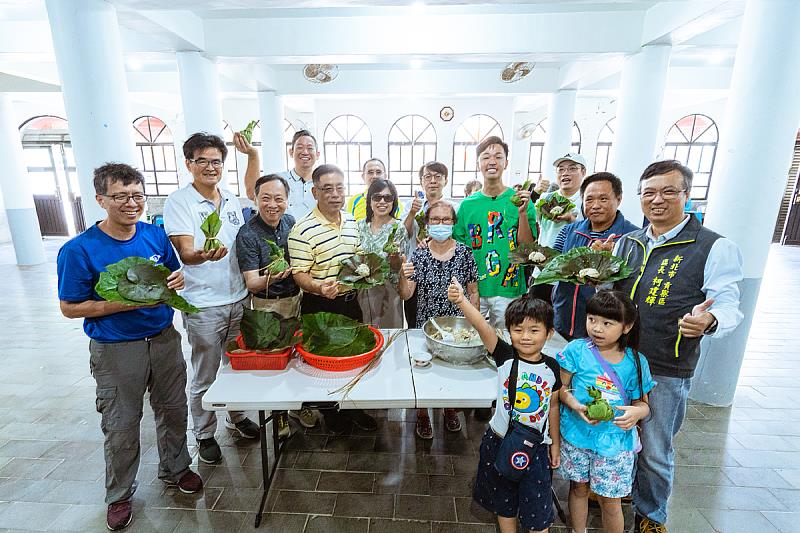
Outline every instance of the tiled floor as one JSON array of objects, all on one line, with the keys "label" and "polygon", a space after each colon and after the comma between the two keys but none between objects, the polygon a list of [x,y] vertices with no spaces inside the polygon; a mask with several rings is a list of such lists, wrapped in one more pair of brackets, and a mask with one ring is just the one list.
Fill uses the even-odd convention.
[{"label": "tiled floor", "polygon": [[[62,319],[57,307],[55,264],[17,268],[10,245],[0,246],[0,276],[3,299],[0,308],[3,343],[0,360],[0,530],[43,530],[104,531],[102,436],[94,406],[94,383],[88,371],[87,343],[79,321]],[[672,532],[800,532],[800,410],[795,376],[800,373],[800,343],[796,331],[799,313],[794,305],[800,298],[800,248],[773,247],[734,406],[720,409],[693,403],[678,441],[676,480],[669,525]],[[423,444],[413,436],[414,413],[398,410],[381,413],[379,432],[334,438],[314,429],[294,437],[276,478],[262,530],[282,532],[493,532],[492,518],[471,505],[470,490],[475,468],[477,445],[485,425],[469,417],[461,434],[443,434],[441,415],[435,418],[436,440]],[[142,462],[130,531],[251,531],[261,482],[258,446],[232,438],[223,428],[219,435],[226,461],[218,466],[198,466],[207,484],[203,494],[188,497],[157,481],[152,412],[146,407],[142,428]],[[60,241],[47,241],[48,256],[53,260]],[[557,490],[563,499],[566,487],[561,482]],[[553,531],[568,531],[559,522]],[[592,525],[599,525],[599,516],[592,516]]]}]

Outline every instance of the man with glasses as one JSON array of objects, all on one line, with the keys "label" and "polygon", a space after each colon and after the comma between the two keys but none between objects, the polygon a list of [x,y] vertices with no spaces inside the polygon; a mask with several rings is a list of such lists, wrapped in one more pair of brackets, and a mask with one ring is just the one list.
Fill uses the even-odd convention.
[{"label": "man with glasses", "polygon": [[190,469],[191,459],[187,446],[186,369],[181,349],[181,336],[173,326],[173,310],[165,304],[132,306],[103,300],[94,288],[107,266],[132,256],[144,257],[173,271],[167,278],[167,287],[178,290],[184,287],[184,278],[174,251],[162,228],[138,221],[145,209],[144,178],[138,171],[126,164],[108,163],[94,170],[96,201],[107,213],[107,217],[68,242],[60,249],[57,260],[58,290],[61,313],[68,318],[84,318],[84,332],[89,336],[90,370],[96,382],[96,408],[101,415],[106,473],[107,528],[113,531],[125,528],[131,521],[133,495],[140,458],[140,425],[144,397],[147,392],[157,422],[156,431],[159,460],[158,478],[186,493],[196,493],[204,487],[201,478]]},{"label": "man with glasses", "polygon": [[[323,311],[344,315],[359,321],[363,320],[362,311],[356,299],[355,290],[341,294],[337,278],[341,269],[341,260],[355,254],[358,243],[358,231],[356,223],[352,216],[342,211],[345,195],[344,174],[337,166],[325,164],[318,167],[312,173],[313,186],[312,193],[317,203],[313,210],[298,221],[289,234],[288,247],[294,279],[303,291],[301,307],[305,315]],[[322,413],[329,431],[335,434],[343,433],[347,428],[349,420],[360,429],[370,431],[377,429],[376,420],[360,410],[340,411],[336,409],[324,409]]]},{"label": "man with glasses", "polygon": [[[181,296],[201,310],[197,313],[182,315],[192,349],[191,360],[194,373],[190,390],[190,405],[193,421],[193,431],[198,443],[200,460],[211,464],[218,463],[222,458],[222,452],[215,438],[217,419],[216,412],[203,409],[202,398],[215,379],[224,355],[227,343],[235,339],[239,332],[243,304],[248,293],[233,249],[237,233],[243,222],[242,212],[238,199],[232,192],[218,186],[224,175],[224,162],[228,148],[219,136],[195,132],[183,145],[186,166],[193,176],[193,182],[169,195],[164,206],[165,229],[185,266],[185,289]],[[258,439],[259,427],[239,411],[229,411],[224,425],[246,439]],[[223,225],[216,237],[224,246],[213,250],[203,251],[205,238],[200,226],[213,211],[217,213]]]},{"label": "man with glasses", "polygon": [[[353,216],[357,222],[366,218],[366,199],[367,191],[372,183],[379,179],[383,179],[388,180],[385,166],[381,160],[377,158],[373,158],[366,161],[362,168],[362,178],[365,184],[365,188],[363,192],[348,199],[345,210]],[[403,205],[398,202],[398,207],[392,215],[399,219],[403,211]]]},{"label": "man with glasses", "polygon": [[615,288],[629,294],[638,307],[641,327],[640,351],[647,357],[654,378],[658,384],[648,396],[652,415],[641,422],[642,450],[638,456],[633,493],[636,531],[643,533],[666,532],[667,507],[672,488],[674,469],[673,439],[683,423],[692,377],[700,355],[700,341],[703,336],[722,337],[733,331],[744,317],[739,310],[739,282],[743,279],[741,251],[733,242],[702,226],[696,217],[683,213],[691,190],[693,172],[678,161],[668,160],[650,164],[640,177],[639,194],[643,213],[651,223],[647,228],[627,234],[616,245],[614,254],[625,259],[633,269],[634,275],[615,284]]}]

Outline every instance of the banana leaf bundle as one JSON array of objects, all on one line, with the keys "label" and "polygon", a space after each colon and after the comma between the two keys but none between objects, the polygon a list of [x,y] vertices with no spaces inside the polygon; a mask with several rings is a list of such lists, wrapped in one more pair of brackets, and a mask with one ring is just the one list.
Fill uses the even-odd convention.
[{"label": "banana leaf bundle", "polygon": [[632,270],[623,259],[613,256],[611,252],[595,250],[589,247],[577,247],[549,261],[533,284],[553,283],[559,281],[568,283],[597,285],[604,283],[614,282],[631,276]]},{"label": "banana leaf bundle", "polygon": [[265,241],[268,245],[270,249],[269,257],[270,263],[266,266],[261,268],[261,272],[266,271],[269,275],[274,275],[282,273],[290,267],[289,263],[285,260],[285,250],[274,242],[266,238]]},{"label": "banana leaf bundle", "polygon": [[142,257],[132,256],[106,266],[106,271],[101,273],[95,289],[99,296],[108,301],[117,302],[132,306],[137,306],[162,303],[184,312],[193,313],[200,311],[177,294],[175,290],[167,288],[167,277],[172,273],[165,265],[156,265],[151,261]]},{"label": "banana leaf bundle", "polygon": [[224,246],[222,242],[216,238],[222,227],[222,221],[216,211],[212,211],[212,213],[205,219],[201,225],[201,230],[206,238],[203,248],[204,253],[221,248]]},{"label": "banana leaf bundle", "polygon": [[[521,206],[523,201],[519,195],[515,193],[510,199],[512,204],[517,207]],[[530,179],[528,179],[521,185],[521,190],[528,190],[532,183]]]},{"label": "banana leaf bundle", "polygon": [[373,253],[357,253],[341,261],[342,268],[337,278],[341,286],[347,289],[367,289],[381,285],[385,282],[390,268],[388,263],[384,258],[377,254]]},{"label": "banana leaf bundle", "polygon": [[258,123],[258,121],[254,120],[249,122],[245,128],[239,132],[249,144],[252,142],[252,135],[255,127]]},{"label": "banana leaf bundle", "polygon": [[541,198],[535,205],[537,212],[540,213],[543,218],[550,220],[556,220],[557,217],[565,215],[569,213],[576,208],[576,205],[567,198],[556,192],[551,195],[547,198]]},{"label": "banana leaf bundle", "polygon": [[541,268],[553,259],[559,255],[558,251],[550,247],[540,245],[536,242],[531,243],[525,243],[517,244],[516,248],[509,252],[509,261],[514,264],[531,265]]},{"label": "banana leaf bundle", "polygon": [[425,213],[421,211],[415,216],[415,221],[417,222],[418,228],[416,237],[418,241],[422,241],[426,239],[428,235],[427,227],[425,221]]},{"label": "banana leaf bundle", "polygon": [[587,406],[587,416],[590,420],[607,421],[614,419],[614,411],[606,399],[602,398],[601,392],[593,386],[587,386],[587,391],[592,400]]},{"label": "banana leaf bundle", "polygon": [[387,240],[383,248],[383,252],[389,255],[401,253],[397,245],[394,241],[395,237],[400,226],[399,222],[395,222],[387,238]]},{"label": "banana leaf bundle", "polygon": [[345,357],[363,354],[375,348],[376,342],[374,333],[364,324],[342,315],[326,312],[320,312],[312,314],[302,315],[302,346],[304,350],[313,354],[331,357]]}]

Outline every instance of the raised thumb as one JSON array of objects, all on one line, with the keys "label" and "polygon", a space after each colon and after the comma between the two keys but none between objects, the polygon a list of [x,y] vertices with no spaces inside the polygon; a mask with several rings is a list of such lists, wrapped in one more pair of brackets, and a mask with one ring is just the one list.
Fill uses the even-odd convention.
[{"label": "raised thumb", "polygon": [[706,312],[714,303],[714,299],[710,298],[703,302],[693,307],[692,312],[692,316],[697,316],[702,314]]}]

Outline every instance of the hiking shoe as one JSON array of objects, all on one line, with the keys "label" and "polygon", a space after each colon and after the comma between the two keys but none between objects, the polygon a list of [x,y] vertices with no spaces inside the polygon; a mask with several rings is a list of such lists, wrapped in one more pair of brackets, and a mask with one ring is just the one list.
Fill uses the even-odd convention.
[{"label": "hiking shoe", "polygon": [[334,435],[340,435],[346,432],[349,428],[349,418],[337,409],[326,409],[321,411],[325,422],[328,432]]},{"label": "hiking shoe", "polygon": [[433,440],[433,432],[430,419],[426,411],[418,411],[418,413],[415,430],[416,435],[420,438],[426,440]]},{"label": "hiking shoe", "polygon": [[376,431],[378,427],[377,420],[360,409],[354,409],[352,410],[348,410],[343,412],[346,417],[350,419],[357,428],[364,431]]},{"label": "hiking shoe", "polygon": [[474,411],[474,416],[476,420],[481,421],[489,421],[492,417],[492,408],[475,408]]},{"label": "hiking shoe", "polygon": [[639,515],[635,515],[635,533],[668,533],[665,525],[654,521],[646,517],[643,517]]},{"label": "hiking shoe", "polygon": [[278,434],[279,438],[283,439],[288,438],[291,434],[291,429],[287,415],[288,414],[284,411],[279,413],[275,419],[274,419],[277,424],[278,430]]},{"label": "hiking shoe", "polygon": [[238,432],[241,437],[249,439],[258,439],[260,435],[260,430],[258,425],[248,418],[245,418],[239,422],[234,423],[226,417],[225,421],[225,425],[227,428]]},{"label": "hiking shoe", "polygon": [[124,529],[131,523],[132,517],[132,503],[130,499],[124,501],[116,502],[108,505],[107,512],[107,528],[112,531],[116,531]]},{"label": "hiking shoe", "polygon": [[317,422],[317,417],[314,411],[308,408],[303,408],[296,411],[295,410],[289,411],[289,416],[299,421],[302,426],[306,428],[312,428],[316,426]]},{"label": "hiking shoe", "polygon": [[461,429],[461,423],[459,418],[458,413],[455,409],[444,409],[443,411],[444,413],[445,427],[447,431],[452,432],[459,432]]},{"label": "hiking shoe", "polygon": [[199,492],[203,487],[203,482],[201,477],[196,473],[190,470],[188,470],[179,480],[178,482],[174,482],[166,480],[165,483],[170,486],[177,486],[182,493],[189,494],[193,494]]},{"label": "hiking shoe", "polygon": [[199,453],[199,459],[205,463],[210,464],[214,464],[219,463],[222,459],[222,455],[221,450],[215,438],[212,437],[207,439],[198,439]]}]

